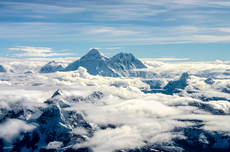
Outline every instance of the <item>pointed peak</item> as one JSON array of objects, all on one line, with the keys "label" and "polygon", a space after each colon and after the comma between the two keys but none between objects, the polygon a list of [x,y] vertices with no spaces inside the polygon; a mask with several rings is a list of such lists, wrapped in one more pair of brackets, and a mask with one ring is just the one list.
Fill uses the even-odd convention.
[{"label": "pointed peak", "polygon": [[207,84],[211,85],[215,83],[215,81],[211,78],[207,78],[204,82]]},{"label": "pointed peak", "polygon": [[96,49],[94,49],[94,48],[90,50],[86,55],[81,58],[82,59],[88,59],[99,60],[97,59],[102,60],[107,59],[107,57]]},{"label": "pointed peak", "polygon": [[189,74],[186,72],[185,72],[181,75],[180,80],[183,79],[190,79]]},{"label": "pointed peak", "polygon": [[62,91],[63,90],[59,89],[56,91],[55,92],[52,97],[53,98],[59,95],[62,95]]},{"label": "pointed peak", "polygon": [[7,72],[7,71],[4,66],[0,65],[0,72]]},{"label": "pointed peak", "polygon": [[111,58],[114,62],[114,60],[123,59],[128,59],[135,58],[131,53],[127,53],[121,52],[120,53],[116,55]]},{"label": "pointed peak", "polygon": [[120,52],[119,55],[124,55],[128,53]]},{"label": "pointed peak", "polygon": [[134,54],[121,52],[117,55],[119,55],[132,56],[134,56],[132,55]]},{"label": "pointed peak", "polygon": [[90,50],[89,53],[92,52],[90,53],[95,53],[96,52],[101,53],[96,49],[94,48]]},{"label": "pointed peak", "polygon": [[62,64],[60,63],[55,61],[51,61],[46,64],[48,66],[49,65],[54,66],[58,66]]},{"label": "pointed peak", "polygon": [[46,64],[48,64],[57,63],[55,61],[51,61]]}]

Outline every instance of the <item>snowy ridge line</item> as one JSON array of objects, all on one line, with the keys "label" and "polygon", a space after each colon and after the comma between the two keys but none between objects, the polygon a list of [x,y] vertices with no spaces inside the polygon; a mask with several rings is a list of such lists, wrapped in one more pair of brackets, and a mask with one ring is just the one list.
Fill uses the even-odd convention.
[{"label": "snowy ridge line", "polygon": [[113,77],[119,77],[124,76],[122,77],[136,76],[140,76],[142,72],[133,71],[133,69],[138,69],[147,68],[144,64],[130,53],[131,54],[124,53],[122,52],[110,58],[106,57],[102,53],[95,49],[92,49],[92,50],[80,59],[68,65],[63,71],[72,71],[76,70],[81,66],[87,69],[87,72],[92,75],[97,75]]}]

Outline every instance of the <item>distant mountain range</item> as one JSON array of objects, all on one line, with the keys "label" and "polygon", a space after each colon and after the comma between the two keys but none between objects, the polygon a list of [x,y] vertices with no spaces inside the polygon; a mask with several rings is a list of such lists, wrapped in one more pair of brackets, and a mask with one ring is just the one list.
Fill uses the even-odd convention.
[{"label": "distant mountain range", "polygon": [[[131,54],[124,53],[122,52],[110,58],[107,57],[97,50],[96,49],[92,49],[92,50],[80,59],[68,65],[63,71],[72,71],[76,70],[81,66],[87,69],[87,72],[92,75],[97,75],[113,77],[118,77],[122,76],[127,77],[133,74],[130,73],[134,73],[136,73],[132,71],[130,70],[138,69],[142,69],[147,67],[139,60],[130,53]],[[138,72],[135,74],[138,75]]]},{"label": "distant mountain range", "polygon": [[92,49],[84,56],[78,60],[70,64],[65,68],[64,68],[59,64],[54,61],[52,61],[48,63],[40,69],[40,73],[52,73],[58,71],[72,71],[76,70],[80,67],[82,67],[86,68],[88,73],[92,75],[96,75],[112,77],[142,77],[146,76],[146,72],[140,71],[135,71],[135,69],[142,69],[147,68],[143,63],[130,53],[124,53],[122,52],[112,57],[111,58],[107,57],[97,50],[96,49]]}]

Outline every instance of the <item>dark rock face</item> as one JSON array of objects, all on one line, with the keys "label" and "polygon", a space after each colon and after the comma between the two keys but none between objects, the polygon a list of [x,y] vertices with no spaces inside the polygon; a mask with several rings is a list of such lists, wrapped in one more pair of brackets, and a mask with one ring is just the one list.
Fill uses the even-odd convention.
[{"label": "dark rock face", "polygon": [[2,109],[0,110],[5,113],[3,113],[4,115],[0,120],[0,122],[3,122],[8,119],[14,119],[18,118],[22,115],[24,114],[24,110],[12,110]]},{"label": "dark rock face", "polygon": [[65,152],[93,152],[93,150],[89,147],[82,147],[84,148],[75,149],[69,148],[64,151]]},{"label": "dark rock face", "polygon": [[23,136],[22,140],[17,139],[14,143],[13,145],[15,146],[13,148],[12,151],[21,151],[22,148],[25,147],[28,149],[33,150],[37,149],[38,147],[36,144],[39,142],[40,138],[40,137],[36,131],[36,130],[30,133],[31,132],[28,132],[23,134]]},{"label": "dark rock face", "polygon": [[39,134],[35,131],[33,131],[32,134],[32,136],[30,140],[27,144],[26,146],[28,150],[29,149],[32,148],[34,150],[38,148],[38,146],[36,144],[39,142],[40,138]]},{"label": "dark rock face", "polygon": [[41,148],[39,152],[55,152],[57,150],[55,149],[51,149]]}]

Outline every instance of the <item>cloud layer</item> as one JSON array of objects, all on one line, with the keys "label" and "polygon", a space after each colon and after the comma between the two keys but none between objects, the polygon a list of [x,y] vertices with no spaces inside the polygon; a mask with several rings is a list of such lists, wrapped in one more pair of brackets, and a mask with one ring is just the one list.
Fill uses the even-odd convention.
[{"label": "cloud layer", "polygon": [[[38,73],[40,66],[45,64],[48,60],[36,60],[36,62],[29,60],[5,60],[1,60],[1,64],[6,64],[16,72],[14,73],[0,73],[0,106],[5,110],[10,110],[15,112],[24,111],[24,115],[16,119],[8,119],[3,123],[0,124],[0,135],[9,145],[16,137],[19,138],[20,133],[25,133],[37,128],[40,124],[31,124],[27,122],[37,119],[42,113],[40,109],[45,108],[49,105],[42,103],[50,98],[57,89],[61,89],[60,98],[56,96],[55,101],[62,101],[72,107],[60,109],[65,115],[69,111],[76,111],[83,114],[84,118],[92,127],[94,131],[93,137],[88,135],[88,130],[81,127],[73,129],[70,133],[87,137],[84,142],[73,144],[75,149],[79,148],[90,147],[93,151],[98,152],[140,148],[144,146],[170,151],[175,150],[180,152],[183,148],[174,143],[179,140],[191,142],[194,142],[193,136],[201,144],[210,146],[210,138],[214,138],[216,144],[208,148],[226,148],[229,132],[230,96],[228,91],[230,84],[228,81],[230,66],[228,62],[217,61],[213,62],[166,63],[144,59],[148,66],[147,70],[153,70],[157,73],[156,77],[143,79],[144,78],[114,78],[88,75],[87,70],[81,67],[77,71],[42,74]],[[150,90],[149,84],[144,83],[142,80],[161,81],[162,87],[170,80],[177,80],[180,76],[179,74],[188,71],[191,78],[187,80],[188,86],[178,94],[170,95],[159,93],[151,93],[145,94],[141,90]],[[62,147],[64,143],[61,141],[53,141],[42,145],[49,149]],[[103,94],[102,98],[89,97],[95,91],[99,91]],[[4,132],[4,127],[13,128],[14,132]],[[213,78],[213,83],[209,84],[204,81],[208,78]],[[57,60],[66,64],[70,62],[62,59]],[[190,131],[196,132],[197,130],[203,131],[193,135]],[[79,99],[79,102],[72,102],[72,99]],[[4,111],[1,111],[1,118],[4,117]],[[29,74],[24,72],[28,70],[33,72]],[[28,111],[29,108],[33,112]],[[226,139],[221,137],[226,136]]]},{"label": "cloud layer", "polygon": [[61,56],[67,56],[72,54],[68,53],[57,53],[53,51],[52,50],[51,48],[41,47],[36,47],[24,46],[20,46],[16,48],[8,48],[8,51],[14,51],[12,52],[17,51],[24,52],[26,53],[17,53],[13,54],[14,56],[19,57],[44,57]]}]

